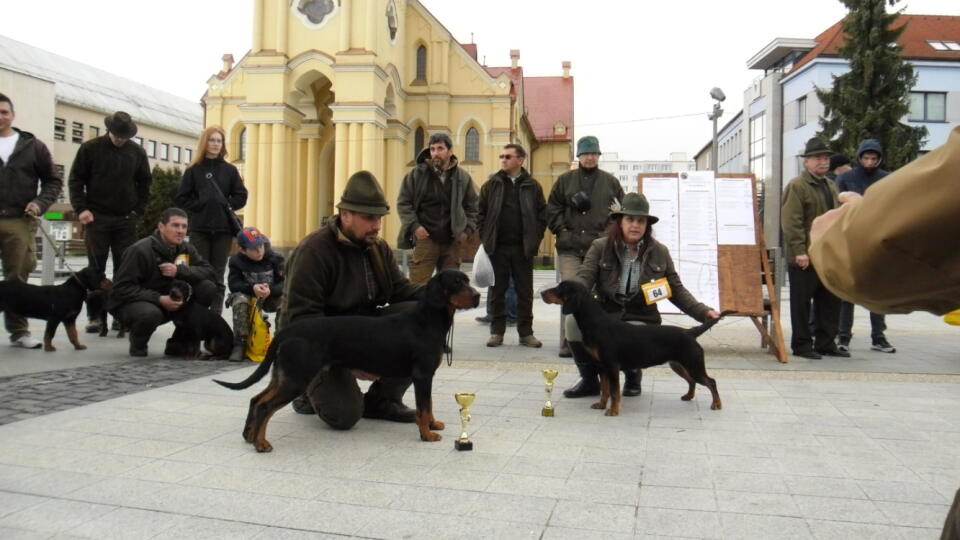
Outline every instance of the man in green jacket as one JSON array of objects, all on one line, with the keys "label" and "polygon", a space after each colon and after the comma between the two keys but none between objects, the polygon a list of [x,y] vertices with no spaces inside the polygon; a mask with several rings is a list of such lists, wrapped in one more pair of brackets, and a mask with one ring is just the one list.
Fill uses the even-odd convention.
[{"label": "man in green jacket", "polygon": [[[289,257],[279,324],[279,329],[292,321],[315,317],[349,315],[378,316],[413,308],[423,287],[408,280],[400,270],[389,245],[379,237],[383,216],[390,212],[378,180],[370,172],[360,171],[350,177],[338,204],[339,214],[332,222],[304,238]],[[414,422],[414,411],[402,404],[402,397],[412,383],[410,378],[382,378],[355,370],[333,368],[312,380],[305,394],[292,401],[294,410],[302,414],[316,414],[333,429],[349,429],[362,417],[404,422]],[[356,382],[357,378],[375,381],[364,396]]]},{"label": "man in green jacket", "polygon": [[[839,328],[840,300],[822,284],[810,261],[808,251],[810,244],[810,228],[814,219],[839,205],[836,185],[827,178],[832,151],[819,139],[813,138],[807,142],[802,158],[805,170],[785,186],[782,201],[781,222],[785,256],[790,283],[791,325],[792,329],[791,347],[794,355],[812,360],[819,359],[824,355],[830,356],[849,357],[849,353],[838,349],[835,343]],[[813,325],[815,329],[811,337],[811,302],[814,310]]]},{"label": "man in green jacket", "polygon": [[[547,225],[554,235],[557,254],[556,264],[562,280],[574,279],[592,242],[602,235],[608,223],[608,216],[612,202],[623,200],[624,192],[618,180],[612,175],[597,168],[601,153],[598,139],[593,136],[584,136],[577,141],[578,168],[562,174],[555,183],[547,202]],[[561,324],[561,342],[559,356],[571,357]]]},{"label": "man in green jacket", "polygon": [[[12,127],[15,116],[14,106],[10,98],[0,92],[0,257],[3,269],[3,279],[26,281],[30,273],[36,267],[35,241],[37,222],[34,216],[40,215],[58,199],[62,189],[62,179],[57,175],[50,152],[45,145],[31,134]],[[9,332],[11,346],[38,350],[42,343],[30,335],[27,319],[19,314],[4,312],[5,328]]]}]

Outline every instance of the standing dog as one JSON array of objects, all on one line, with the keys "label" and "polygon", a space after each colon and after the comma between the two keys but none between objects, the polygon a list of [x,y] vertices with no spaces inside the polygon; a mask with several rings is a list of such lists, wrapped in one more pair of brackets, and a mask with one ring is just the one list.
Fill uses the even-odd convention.
[{"label": "standing dog", "polygon": [[479,304],[480,294],[470,286],[468,277],[460,271],[444,270],[435,275],[427,284],[416,309],[379,317],[349,316],[306,318],[283,326],[271,343],[264,360],[250,377],[238,384],[215,380],[219,385],[236,390],[248,388],[265,376],[273,364],[272,376],[268,387],[252,399],[243,432],[244,439],[253,444],[258,452],[269,452],[273,448],[265,438],[267,422],[276,411],[303,393],[317,374],[336,366],[359,370],[385,377],[412,377],[415,392],[416,418],[421,441],[438,441],[442,437],[430,429],[441,430],[445,425],[433,418],[431,393],[433,376],[442,359],[445,339],[457,309],[476,308]]},{"label": "standing dog", "polygon": [[[584,346],[589,354],[600,366],[601,384],[601,400],[590,407],[605,410],[608,398],[612,398],[610,408],[605,414],[609,416],[619,415],[621,398],[619,375],[621,369],[647,368],[666,363],[689,384],[688,392],[680,399],[687,401],[694,397],[696,382],[704,385],[711,391],[712,399],[711,409],[718,410],[722,407],[715,380],[706,374],[703,348],[697,343],[696,338],[711,328],[719,320],[710,320],[697,327],[686,329],[672,326],[650,325],[634,325],[623,321],[605,312],[584,286],[577,281],[563,281],[558,286],[542,291],[541,296],[545,302],[562,305],[562,313],[573,315],[582,333]],[[721,316],[729,315],[733,311],[724,311]]]},{"label": "standing dog", "polygon": [[88,266],[71,275],[64,283],[54,286],[37,286],[14,280],[0,281],[0,311],[8,311],[30,318],[47,320],[44,336],[44,351],[49,352],[55,351],[52,341],[59,325],[63,323],[70,341],[76,350],[83,350],[88,348],[79,342],[75,322],[81,311],[89,290],[97,290],[111,285],[104,274]]}]

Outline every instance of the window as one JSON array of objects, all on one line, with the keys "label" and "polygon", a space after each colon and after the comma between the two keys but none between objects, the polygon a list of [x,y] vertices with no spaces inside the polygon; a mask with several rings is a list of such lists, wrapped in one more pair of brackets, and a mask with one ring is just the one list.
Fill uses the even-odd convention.
[{"label": "window", "polygon": [[908,116],[908,120],[912,121],[927,122],[944,122],[946,118],[945,110],[946,102],[946,94],[933,92],[910,92],[910,108]]},{"label": "window", "polygon": [[480,161],[480,137],[477,129],[470,127],[466,133],[465,140],[465,157],[466,161]]},{"label": "window", "polygon": [[638,164],[634,164],[632,168],[633,168],[634,171],[639,171],[640,169],[640,165]]},{"label": "window", "polygon": [[425,45],[421,45],[417,48],[416,55],[416,75],[415,79],[418,81],[426,82],[427,64],[427,51]]},{"label": "window", "polygon": [[55,140],[64,141],[66,132],[66,123],[65,119],[59,118],[55,118],[54,135]]},{"label": "window", "polygon": [[161,143],[160,148],[160,159],[166,161],[168,160],[169,149],[169,145],[166,143]]},{"label": "window", "polygon": [[99,136],[100,134],[100,128],[97,126],[90,125],[89,128],[90,138],[94,138]]},{"label": "window", "polygon": [[425,135],[424,131],[422,127],[418,127],[415,131],[414,140],[414,154],[413,158],[415,161],[417,157],[423,149],[425,144]]},{"label": "window", "polygon": [[762,113],[750,119],[750,139],[749,156],[750,172],[754,173],[759,181],[764,179],[765,135],[765,113]]},{"label": "window", "polygon": [[806,118],[807,106],[807,97],[803,96],[797,100],[797,128],[804,126],[807,122]]},{"label": "window", "polygon": [[181,147],[177,146],[173,146],[172,159],[173,163],[180,163],[181,153]]},{"label": "window", "polygon": [[629,170],[629,166],[626,164],[620,164],[619,166],[619,170],[621,171],[625,171]]},{"label": "window", "polygon": [[191,163],[193,158],[193,150],[191,149],[184,149],[184,163]]},{"label": "window", "polygon": [[152,140],[147,140],[145,146],[145,152],[149,158],[156,158],[156,141]]},{"label": "window", "polygon": [[246,160],[247,156],[247,129],[244,127],[241,131],[239,137],[239,160]]},{"label": "window", "polygon": [[940,51],[960,51],[960,43],[953,41],[944,41],[928,40],[927,43],[934,49]]},{"label": "window", "polygon": [[64,165],[60,164],[54,164],[55,172],[62,179],[65,173],[65,169]]},{"label": "window", "polygon": [[73,143],[79,144],[83,142],[84,130],[84,125],[79,122],[72,122],[72,135],[71,139]]},{"label": "window", "polygon": [[133,139],[132,139],[137,145],[142,147],[144,141],[142,137],[133,137]]}]

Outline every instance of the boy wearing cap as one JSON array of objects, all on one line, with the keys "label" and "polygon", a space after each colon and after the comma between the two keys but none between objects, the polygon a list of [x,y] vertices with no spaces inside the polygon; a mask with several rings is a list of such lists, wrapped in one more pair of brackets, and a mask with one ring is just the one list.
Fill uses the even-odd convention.
[{"label": "boy wearing cap", "polygon": [[245,227],[237,235],[237,240],[240,251],[229,258],[228,286],[230,293],[226,301],[233,311],[234,348],[228,360],[235,361],[243,361],[250,330],[250,300],[255,299],[261,302],[261,309],[265,312],[276,312],[280,305],[283,290],[284,272],[284,257],[270,249],[269,239],[254,227]]},{"label": "boy wearing cap", "polygon": [[[148,200],[152,178],[146,154],[143,148],[131,140],[137,132],[137,127],[128,113],[119,111],[104,119],[108,133],[85,142],[78,149],[69,177],[69,190],[70,200],[78,219],[84,226],[84,237],[90,266],[105,271],[108,256],[112,251],[115,283],[122,255],[137,239],[136,228],[138,217],[143,215]],[[91,319],[86,328],[87,333],[99,332],[99,321]]]}]

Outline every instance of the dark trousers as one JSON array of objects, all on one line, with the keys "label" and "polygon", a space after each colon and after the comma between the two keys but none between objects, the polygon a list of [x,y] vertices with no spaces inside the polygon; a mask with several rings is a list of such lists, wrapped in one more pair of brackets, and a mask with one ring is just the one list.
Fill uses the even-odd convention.
[{"label": "dark trousers", "polygon": [[506,327],[506,293],[512,278],[516,289],[517,299],[517,329],[520,337],[524,337],[532,334],[533,270],[533,258],[526,256],[523,252],[523,247],[519,245],[511,246],[497,246],[495,253],[489,254],[494,271],[495,283],[491,288],[490,299],[490,310],[492,319],[490,333],[496,335],[504,335]]},{"label": "dark trousers", "polygon": [[[505,303],[506,317],[509,322],[511,320],[516,321],[517,317],[517,296],[515,284],[511,277],[508,288],[505,294]],[[493,288],[488,286],[486,301],[486,311],[488,318],[492,318],[491,301]]]},{"label": "dark trousers", "polygon": [[213,266],[216,276],[215,283],[217,287],[217,294],[211,304],[213,311],[220,313],[224,305],[225,290],[224,275],[234,238],[230,233],[220,233],[190,232],[190,243],[198,252],[201,257]]},{"label": "dark trousers", "polygon": [[[827,351],[835,349],[835,341],[838,332],[839,322],[840,300],[824,286],[811,265],[804,271],[794,264],[789,264],[791,325],[792,329],[791,346],[794,353],[804,352],[812,350]],[[811,332],[811,303],[813,307],[813,329]]]},{"label": "dark trousers", "polygon": [[108,256],[112,254],[113,259],[114,277],[119,268],[123,254],[128,247],[137,241],[136,228],[136,220],[132,217],[123,217],[94,214],[94,221],[85,226],[84,238],[87,251],[89,265],[105,272]]},{"label": "dark trousers", "polygon": [[[840,303],[838,339],[842,342],[849,343],[852,337],[852,328],[854,317],[854,304],[841,300]],[[885,315],[872,312],[870,312],[871,332],[871,337],[874,342],[877,340],[885,337],[886,326],[885,321]]]},{"label": "dark trousers", "polygon": [[[25,217],[2,217],[0,221],[0,263],[2,263],[4,280],[19,280],[27,283],[31,271],[36,267],[35,240],[37,229],[37,222],[31,218]],[[9,332],[11,341],[15,341],[29,333],[29,325],[27,319],[21,315],[13,313],[8,310],[4,312],[5,329]]]},{"label": "dark trousers", "polygon": [[[319,417],[332,428],[342,430],[350,429],[361,417],[365,407],[376,407],[383,401],[402,403],[403,396],[412,383],[412,379],[408,377],[393,378],[383,377],[372,383],[365,396],[361,391],[356,379],[347,368],[335,367],[317,375],[307,388],[306,394]],[[377,311],[378,316],[386,315],[412,309],[418,304],[415,300],[391,305]]]},{"label": "dark trousers", "polygon": [[[131,345],[137,348],[145,348],[151,336],[159,326],[176,318],[176,312],[168,312],[159,305],[148,301],[136,301],[124,305],[119,308],[120,319],[129,331]],[[208,280],[203,280],[198,283],[192,284],[193,296],[190,301],[208,307],[216,294],[216,287],[214,283]]]}]

